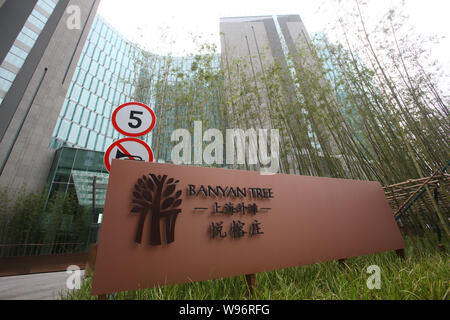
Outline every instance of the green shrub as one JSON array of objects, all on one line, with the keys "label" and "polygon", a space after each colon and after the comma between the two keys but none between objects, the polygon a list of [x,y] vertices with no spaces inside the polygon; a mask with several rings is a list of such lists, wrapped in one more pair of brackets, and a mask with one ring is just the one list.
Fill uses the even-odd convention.
[{"label": "green shrub", "polygon": [[86,243],[88,237],[90,216],[88,208],[80,206],[75,193],[56,193],[50,197],[47,188],[41,192],[28,192],[25,187],[16,190],[0,189],[0,257],[63,253],[67,249],[84,250],[87,245],[71,246],[62,246],[57,244],[78,244]]}]

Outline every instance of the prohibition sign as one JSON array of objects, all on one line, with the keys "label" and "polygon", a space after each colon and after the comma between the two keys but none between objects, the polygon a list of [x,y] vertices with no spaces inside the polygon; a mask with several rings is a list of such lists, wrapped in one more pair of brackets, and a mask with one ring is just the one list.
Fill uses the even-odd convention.
[{"label": "prohibition sign", "polygon": [[104,163],[106,168],[109,172],[111,168],[111,164],[113,159],[129,160],[149,162],[153,162],[154,157],[151,149],[149,145],[141,140],[134,138],[126,138],[117,141],[112,144],[108,149],[105,154],[104,159]]},{"label": "prohibition sign", "polygon": [[133,137],[138,137],[143,136],[149,133],[154,127],[156,122],[156,118],[155,114],[151,108],[144,104],[135,102],[130,102],[122,105],[116,108],[112,116],[112,122],[115,129],[122,134],[126,136]]}]

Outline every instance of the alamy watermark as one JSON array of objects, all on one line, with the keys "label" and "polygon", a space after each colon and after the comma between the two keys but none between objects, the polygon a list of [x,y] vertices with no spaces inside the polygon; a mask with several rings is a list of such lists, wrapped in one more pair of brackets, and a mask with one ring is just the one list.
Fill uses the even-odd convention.
[{"label": "alamy watermark", "polygon": [[81,270],[79,266],[75,265],[70,265],[67,269],[66,273],[70,275],[69,276],[66,281],[66,285],[67,289],[72,290],[77,289],[77,290],[81,288],[82,278]]},{"label": "alamy watermark", "polygon": [[79,6],[75,5],[71,5],[67,7],[66,12],[69,16],[66,21],[66,25],[69,30],[80,30],[81,28],[81,9]]},{"label": "alamy watermark", "polygon": [[368,289],[371,290],[375,290],[373,289],[380,290],[381,288],[381,270],[379,266],[375,265],[370,265],[367,269],[366,273],[371,275],[367,280],[366,284]]},{"label": "alamy watermark", "polygon": [[[279,152],[280,144],[280,139],[279,130],[275,129],[250,129],[246,130],[238,129],[230,129],[226,130],[226,142],[224,145],[224,138],[222,132],[217,129],[210,129],[204,132],[202,122],[196,121],[194,124],[194,145],[192,149],[192,137],[190,132],[185,129],[178,129],[174,131],[171,136],[171,142],[179,143],[173,147],[171,154],[171,159],[174,164],[217,165],[223,165],[224,161],[228,165],[249,165],[254,166],[260,171],[262,175],[273,175],[278,173],[280,168]],[[225,144],[226,150],[224,155],[224,146]],[[270,132],[270,145],[269,142],[269,130]],[[268,153],[270,147],[270,156]],[[204,149],[204,142],[206,145]]]}]

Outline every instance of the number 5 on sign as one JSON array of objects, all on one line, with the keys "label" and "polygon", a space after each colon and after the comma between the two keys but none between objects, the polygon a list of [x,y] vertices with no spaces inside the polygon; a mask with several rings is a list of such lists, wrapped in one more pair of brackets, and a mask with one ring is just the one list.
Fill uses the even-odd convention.
[{"label": "number 5 on sign", "polygon": [[112,116],[112,121],[114,126],[117,131],[126,136],[133,137],[138,137],[143,136],[151,132],[155,125],[156,121],[156,117],[153,111],[149,107],[144,104],[134,102],[130,102],[122,105],[117,108],[114,112]]}]

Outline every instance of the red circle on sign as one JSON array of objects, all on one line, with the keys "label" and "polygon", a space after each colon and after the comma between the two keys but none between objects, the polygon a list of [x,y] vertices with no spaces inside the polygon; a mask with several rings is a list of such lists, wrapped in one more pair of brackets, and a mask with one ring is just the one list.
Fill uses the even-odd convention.
[{"label": "red circle on sign", "polygon": [[[131,102],[120,105],[118,108],[117,107],[113,113],[112,118],[112,122],[115,129],[120,133],[126,136],[133,137],[138,137],[143,136],[151,132],[153,129],[156,123],[156,116],[154,112],[151,108],[144,104],[135,102]],[[117,116],[120,110],[131,105],[136,105],[144,108],[150,113],[152,118],[152,122],[149,128],[142,132],[136,133],[130,133],[120,128],[117,122]]]},{"label": "red circle on sign", "polygon": [[104,164],[108,172],[110,172],[111,168],[111,164],[109,160],[109,158],[110,154],[115,147],[122,143],[131,141],[136,142],[144,146],[147,151],[148,151],[149,157],[149,162],[153,162],[154,161],[154,157],[152,149],[148,145],[148,144],[143,141],[139,139],[133,138],[124,138],[126,139],[121,139],[115,142],[109,147],[104,156]]}]

